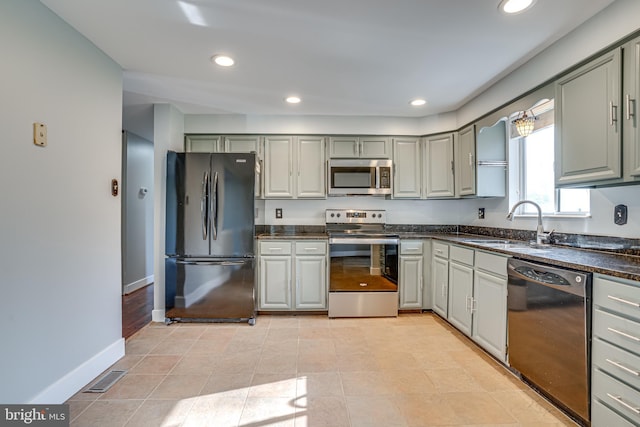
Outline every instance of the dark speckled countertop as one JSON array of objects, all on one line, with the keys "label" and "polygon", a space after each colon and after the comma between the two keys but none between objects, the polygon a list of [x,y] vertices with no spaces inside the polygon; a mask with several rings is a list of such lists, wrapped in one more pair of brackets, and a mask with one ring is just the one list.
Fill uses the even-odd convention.
[{"label": "dark speckled countertop", "polygon": [[[399,227],[393,230],[397,232],[401,239],[434,239],[503,254],[517,258],[535,261],[561,267],[608,275],[640,282],[640,256],[623,253],[571,247],[560,245],[545,245],[541,248],[529,246],[525,238],[530,237],[526,233],[515,240],[512,235],[497,234],[489,235],[480,229],[478,233],[458,232],[456,226],[439,226],[426,230]],[[327,239],[328,237],[323,226],[260,226],[256,230],[257,239]]]}]

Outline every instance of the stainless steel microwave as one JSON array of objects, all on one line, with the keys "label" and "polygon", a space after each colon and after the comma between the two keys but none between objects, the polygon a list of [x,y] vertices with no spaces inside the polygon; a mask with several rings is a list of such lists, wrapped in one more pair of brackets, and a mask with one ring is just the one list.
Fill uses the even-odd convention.
[{"label": "stainless steel microwave", "polygon": [[328,164],[329,195],[335,196],[352,195],[382,195],[391,194],[392,190],[392,160],[364,159],[331,159]]}]

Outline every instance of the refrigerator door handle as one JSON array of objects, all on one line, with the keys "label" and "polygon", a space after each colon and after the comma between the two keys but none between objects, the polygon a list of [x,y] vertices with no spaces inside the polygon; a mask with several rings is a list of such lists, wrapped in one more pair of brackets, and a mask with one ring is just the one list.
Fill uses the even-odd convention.
[{"label": "refrigerator door handle", "polygon": [[204,174],[202,181],[201,202],[201,212],[202,234],[202,239],[207,241],[208,237],[208,203],[208,185],[209,179],[208,172],[207,170]]},{"label": "refrigerator door handle", "polygon": [[215,171],[213,181],[213,190],[212,205],[211,209],[212,213],[212,217],[213,217],[211,222],[212,226],[212,239],[217,241],[217,210],[218,188],[218,172]]}]

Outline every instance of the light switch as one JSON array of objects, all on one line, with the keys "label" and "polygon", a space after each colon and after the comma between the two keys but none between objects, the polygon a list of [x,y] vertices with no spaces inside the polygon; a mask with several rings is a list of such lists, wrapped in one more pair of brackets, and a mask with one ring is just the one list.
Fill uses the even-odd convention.
[{"label": "light switch", "polygon": [[38,146],[45,147],[47,144],[47,128],[46,124],[36,122],[33,124],[34,128],[34,144]]}]

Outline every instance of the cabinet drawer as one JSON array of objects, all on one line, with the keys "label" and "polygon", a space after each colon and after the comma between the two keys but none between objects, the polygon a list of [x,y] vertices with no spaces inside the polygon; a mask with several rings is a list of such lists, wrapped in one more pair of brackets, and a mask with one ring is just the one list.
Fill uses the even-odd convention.
[{"label": "cabinet drawer", "polygon": [[473,266],[474,262],[474,249],[453,245],[451,245],[449,251],[449,258],[454,261],[468,265]]},{"label": "cabinet drawer", "polygon": [[[618,381],[601,371],[595,370],[592,379],[592,391],[594,400],[599,400],[632,420],[636,423],[640,423],[640,392]],[[605,424],[609,426],[614,424]]]},{"label": "cabinet drawer", "polygon": [[608,313],[597,308],[594,310],[593,323],[593,337],[601,339],[619,346],[629,351],[640,355],[640,323]]},{"label": "cabinet drawer", "polygon": [[475,256],[475,267],[490,273],[503,277],[507,277],[507,261],[508,257],[493,254],[481,251],[476,251]]},{"label": "cabinet drawer", "polygon": [[405,255],[421,255],[423,250],[423,246],[422,241],[410,240],[400,240],[400,254]]},{"label": "cabinet drawer", "polygon": [[640,390],[640,356],[625,351],[599,339],[594,339],[592,350],[592,362],[595,368],[602,370],[619,379]]},{"label": "cabinet drawer", "polygon": [[443,258],[448,258],[449,256],[449,245],[438,241],[433,241],[433,255],[436,256]]},{"label": "cabinet drawer", "polygon": [[260,241],[260,254],[265,255],[291,255],[291,242],[285,241],[268,240],[266,241]]},{"label": "cabinet drawer", "polygon": [[595,398],[592,403],[591,425],[594,427],[604,426],[631,427],[636,427],[636,425],[625,419]]},{"label": "cabinet drawer", "polygon": [[611,280],[597,276],[594,278],[593,291],[594,304],[600,306],[609,310],[617,312],[636,319],[640,322],[640,286],[636,286]]},{"label": "cabinet drawer", "polygon": [[322,255],[326,254],[326,247],[327,243],[323,241],[297,241],[295,244],[295,251],[296,255]]}]

